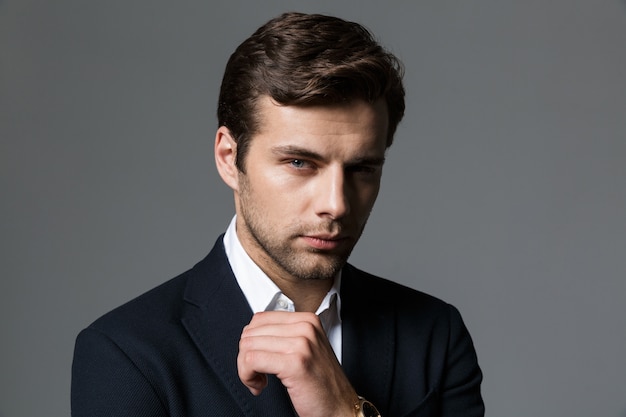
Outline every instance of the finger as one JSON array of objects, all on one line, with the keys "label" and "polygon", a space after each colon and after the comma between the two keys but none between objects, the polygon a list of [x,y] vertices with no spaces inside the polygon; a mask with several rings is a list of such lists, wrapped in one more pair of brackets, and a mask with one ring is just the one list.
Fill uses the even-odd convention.
[{"label": "finger", "polygon": [[248,336],[240,338],[239,348],[240,352],[244,353],[254,351],[262,351],[274,353],[290,354],[297,352],[304,355],[311,355],[312,351],[319,345],[316,340],[300,335],[293,335],[289,334],[286,336],[266,335],[261,335]]},{"label": "finger", "polygon": [[294,336],[303,336],[312,340],[320,337],[325,334],[319,318],[315,315],[280,312],[279,314],[264,314],[260,316],[255,316],[250,323],[242,330],[242,338],[253,336],[270,335],[287,337]]},{"label": "finger", "polygon": [[240,371],[239,375],[242,382],[249,390],[253,395],[257,396],[261,394],[263,390],[267,387],[268,383],[268,379],[267,374],[259,373],[255,372],[247,374],[244,374]]},{"label": "finger", "polygon": [[268,324],[277,324],[281,323],[283,324],[303,322],[308,322],[315,325],[321,324],[318,316],[313,313],[303,312],[266,311],[266,312],[255,313],[249,325],[256,326],[260,326]]},{"label": "finger", "polygon": [[283,370],[283,364],[286,359],[284,353],[280,352],[275,352],[260,350],[246,350],[240,352],[237,359],[238,374],[241,381],[250,391],[254,395],[258,395],[268,386],[268,379],[267,375],[270,374],[279,376]]},{"label": "finger", "polygon": [[[267,384],[266,374],[276,375],[280,378],[284,373],[299,373],[302,368],[294,367],[298,362],[293,359],[299,355],[286,354],[281,352],[276,352],[260,350],[249,350],[251,351],[241,352],[238,358],[238,374],[245,385],[250,386],[256,389],[263,389]],[[258,376],[263,374],[264,378]]]},{"label": "finger", "polygon": [[238,375],[243,384],[247,387],[253,395],[257,396],[268,386],[268,378],[266,373],[258,371],[255,362],[255,353],[251,353],[252,351],[248,349],[240,349],[237,359],[237,365]]},{"label": "finger", "polygon": [[310,340],[315,340],[321,337],[323,330],[308,322],[298,322],[300,323],[276,324],[268,324],[260,326],[246,326],[242,332],[241,339],[266,336],[271,337],[281,337],[285,338],[296,337],[304,337]]}]

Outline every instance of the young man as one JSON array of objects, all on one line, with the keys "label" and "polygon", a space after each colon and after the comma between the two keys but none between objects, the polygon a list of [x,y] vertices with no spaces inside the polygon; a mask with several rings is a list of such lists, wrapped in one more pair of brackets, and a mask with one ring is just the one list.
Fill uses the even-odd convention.
[{"label": "young man", "polygon": [[360,271],[345,263],[363,230],[378,193],[385,155],[405,108],[400,65],[394,56],[383,50],[360,25],[332,17],[289,13],[268,22],[237,48],[226,67],[219,100],[215,155],[218,172],[234,194],[236,216],[207,257],[192,269],[104,316],[78,335],[75,353],[72,386],[72,416],[325,416],[422,416],[471,417],[485,414],[480,392],[481,375],[472,342],[456,309],[440,300]]}]

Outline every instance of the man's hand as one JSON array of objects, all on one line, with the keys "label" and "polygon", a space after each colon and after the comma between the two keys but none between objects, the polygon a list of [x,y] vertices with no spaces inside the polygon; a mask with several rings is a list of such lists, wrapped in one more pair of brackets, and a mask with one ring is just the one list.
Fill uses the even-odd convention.
[{"label": "man's hand", "polygon": [[354,416],[354,401],[357,396],[336,358],[318,317],[312,313],[274,312],[256,313],[249,325],[244,328],[239,345],[238,366],[239,377],[254,395],[259,395],[267,385],[267,374],[275,374],[286,388],[296,411],[300,417],[325,417]]}]

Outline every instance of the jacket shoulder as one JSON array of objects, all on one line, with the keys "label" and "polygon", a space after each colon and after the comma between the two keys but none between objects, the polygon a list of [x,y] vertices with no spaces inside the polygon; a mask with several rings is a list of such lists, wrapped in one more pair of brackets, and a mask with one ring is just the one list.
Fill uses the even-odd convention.
[{"label": "jacket shoulder", "polygon": [[355,296],[372,302],[379,306],[387,304],[394,307],[394,309],[399,309],[440,311],[447,314],[451,306],[446,302],[441,299],[434,296],[418,290],[382,277],[377,276],[359,269],[351,265],[347,265],[342,283],[342,288],[349,297]]}]

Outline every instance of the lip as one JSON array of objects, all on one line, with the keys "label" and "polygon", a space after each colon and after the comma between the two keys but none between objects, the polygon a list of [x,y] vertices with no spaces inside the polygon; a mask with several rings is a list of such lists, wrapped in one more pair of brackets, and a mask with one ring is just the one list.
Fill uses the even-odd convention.
[{"label": "lip", "polygon": [[336,249],[347,241],[347,237],[339,235],[327,235],[308,235],[302,236],[302,239],[310,246],[316,249],[321,250],[331,250]]}]

